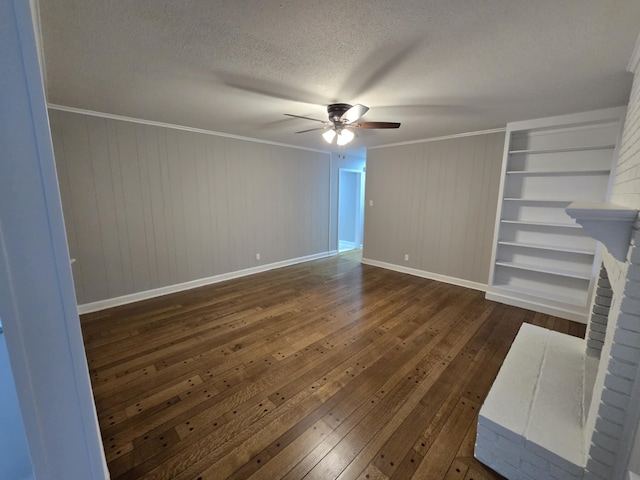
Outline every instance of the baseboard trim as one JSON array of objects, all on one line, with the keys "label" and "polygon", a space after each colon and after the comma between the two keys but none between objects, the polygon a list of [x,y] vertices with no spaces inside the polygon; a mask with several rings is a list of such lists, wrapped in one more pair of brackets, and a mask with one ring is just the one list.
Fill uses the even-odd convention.
[{"label": "baseboard trim", "polygon": [[242,277],[275,269],[324,258],[338,254],[337,250],[328,251],[281,261],[217,275],[195,280],[121,296],[109,299],[78,305],[78,314],[92,313],[110,308],[166,295]]},{"label": "baseboard trim", "polygon": [[481,291],[486,291],[488,286],[482,283],[467,280],[440,274],[402,266],[380,261],[364,258],[360,261],[364,264],[374,266],[407,274],[451,284]]},{"label": "baseboard trim", "polygon": [[587,322],[586,316],[582,313],[572,310],[559,308],[528,300],[502,293],[498,293],[494,291],[487,291],[485,297],[486,299],[513,306],[523,308],[529,310],[570,320],[580,323],[586,324]]}]

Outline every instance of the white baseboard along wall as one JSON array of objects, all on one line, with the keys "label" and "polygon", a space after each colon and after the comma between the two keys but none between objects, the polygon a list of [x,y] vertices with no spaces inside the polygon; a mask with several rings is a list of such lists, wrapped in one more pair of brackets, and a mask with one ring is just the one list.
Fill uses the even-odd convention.
[{"label": "white baseboard along wall", "polygon": [[217,275],[150,290],[135,293],[104,300],[78,305],[78,312],[80,315],[94,312],[114,307],[183,291],[203,286],[217,283],[254,274],[274,269],[327,257],[338,254],[338,250],[334,250],[281,261]]}]

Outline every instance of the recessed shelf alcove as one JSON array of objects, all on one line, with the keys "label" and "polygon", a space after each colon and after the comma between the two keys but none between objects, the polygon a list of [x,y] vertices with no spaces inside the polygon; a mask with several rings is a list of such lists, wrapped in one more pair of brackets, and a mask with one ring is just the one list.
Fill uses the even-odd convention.
[{"label": "recessed shelf alcove", "polygon": [[616,108],[535,120],[509,123],[507,127],[490,274],[486,298],[583,323],[587,321],[590,295],[594,288],[596,265],[598,258],[597,243],[587,230],[572,220],[565,210],[573,202],[606,202],[610,199],[611,169],[614,164],[624,108]]},{"label": "recessed shelf alcove", "polygon": [[603,243],[611,254],[620,261],[625,261],[632,227],[637,217],[638,210],[606,202],[573,202],[566,209],[567,214],[576,220],[590,236]]}]

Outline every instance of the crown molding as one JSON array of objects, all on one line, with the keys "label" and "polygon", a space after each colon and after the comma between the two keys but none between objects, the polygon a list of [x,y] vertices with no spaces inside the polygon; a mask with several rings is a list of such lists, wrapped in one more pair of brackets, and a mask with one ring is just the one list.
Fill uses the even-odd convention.
[{"label": "crown molding", "polygon": [[501,133],[506,131],[506,127],[500,128],[469,132],[437,137],[433,137],[424,139],[402,142],[388,144],[372,147],[367,148],[367,150],[373,150],[383,148],[415,144],[429,142],[452,139],[461,138],[472,136],[490,134],[497,133]]},{"label": "crown molding", "polygon": [[[47,104],[49,109],[98,117],[167,128],[230,138],[260,143],[328,154],[337,153],[327,150],[323,150],[304,147],[283,143],[225,133],[202,129],[136,118],[66,106],[50,103]],[[505,132],[507,128],[490,129],[449,135],[396,143],[382,145],[373,147],[365,147],[367,151],[376,149],[444,140],[480,135]]]},{"label": "crown molding", "polygon": [[315,149],[311,148],[276,142],[231,134],[202,129],[136,118],[77,108],[48,103],[48,108],[54,110],[87,115],[115,120],[130,122],[191,132],[223,137],[271,145],[322,153],[330,155],[332,151]]}]

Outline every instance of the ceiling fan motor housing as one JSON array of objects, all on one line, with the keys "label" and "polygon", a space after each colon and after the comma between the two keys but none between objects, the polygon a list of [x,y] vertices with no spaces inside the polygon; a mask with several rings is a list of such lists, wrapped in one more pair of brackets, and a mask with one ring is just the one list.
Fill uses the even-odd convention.
[{"label": "ceiling fan motor housing", "polygon": [[348,104],[342,103],[334,103],[336,104],[331,104],[327,106],[328,115],[330,120],[334,122],[339,121],[342,115],[353,106]]}]

